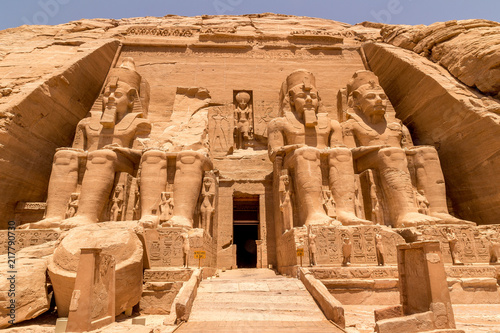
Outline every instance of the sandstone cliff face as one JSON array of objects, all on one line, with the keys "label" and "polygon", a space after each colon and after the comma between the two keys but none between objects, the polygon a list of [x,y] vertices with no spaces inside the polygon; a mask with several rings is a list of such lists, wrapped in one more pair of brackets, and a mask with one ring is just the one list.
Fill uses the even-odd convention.
[{"label": "sandstone cliff face", "polygon": [[117,41],[107,40],[59,40],[57,36],[62,28],[50,27],[21,27],[0,32],[0,78],[0,85],[3,95],[0,99],[0,175],[2,190],[0,194],[2,223],[13,218],[13,209],[18,201],[44,201],[46,194],[53,156],[56,148],[71,145],[77,122],[86,115],[98,94],[118,46]]},{"label": "sandstone cliff face", "polygon": [[364,48],[371,68],[380,78],[380,83],[387,92],[396,111],[396,115],[409,127],[416,145],[434,145],[438,151],[447,186],[447,194],[453,204],[455,213],[463,218],[471,220],[481,224],[496,223],[496,217],[500,215],[498,208],[498,188],[491,179],[497,179],[500,166],[500,159],[498,155],[500,148],[497,138],[500,134],[500,104],[491,98],[486,98],[473,89],[457,82],[445,69],[414,53],[394,46],[379,43],[366,45]]},{"label": "sandstone cliff face", "polygon": [[413,51],[441,65],[462,82],[471,87],[475,87],[484,93],[500,98],[500,23],[484,20],[464,20],[458,21],[439,22],[428,26],[384,26],[381,31],[384,42]]},{"label": "sandstone cliff face", "polygon": [[[187,136],[192,142],[187,145],[196,149],[208,147],[214,155],[211,139],[211,119],[218,114],[214,108],[201,109],[184,119],[185,125],[175,123],[177,89],[181,87],[207,87],[214,105],[233,105],[233,90],[254,89],[255,133],[265,140],[267,122],[277,115],[278,89],[286,74],[303,66],[316,74],[324,110],[333,118],[337,118],[337,91],[345,86],[354,71],[369,67],[376,72],[399,116],[412,130],[417,143],[434,145],[438,147],[451,199],[458,215],[480,223],[495,223],[500,213],[495,207],[500,207],[500,200],[495,189],[498,149],[494,141],[499,127],[496,114],[500,112],[499,94],[500,23],[480,20],[456,21],[423,26],[391,26],[367,23],[353,26],[329,20],[271,14],[257,14],[244,16],[152,17],[115,20],[83,20],[56,26],[26,26],[0,31],[0,194],[0,224],[12,218],[17,201],[44,201],[55,148],[70,146],[77,122],[87,115],[110,68],[120,56],[136,57],[138,71],[150,82],[152,98],[148,117],[153,124],[151,141],[180,147]],[[216,152],[216,164],[227,179],[243,177],[263,180],[272,171],[267,160],[262,168],[256,168],[256,161],[266,157],[258,152],[241,158],[236,153],[237,168],[225,157],[226,152]],[[232,125],[227,122],[225,150],[232,145]],[[375,42],[381,44],[367,45],[362,52],[362,44]]]}]

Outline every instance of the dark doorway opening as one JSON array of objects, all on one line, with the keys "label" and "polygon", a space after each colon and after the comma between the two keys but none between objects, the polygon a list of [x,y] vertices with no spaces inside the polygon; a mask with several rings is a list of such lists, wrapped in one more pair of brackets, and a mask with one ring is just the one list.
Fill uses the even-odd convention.
[{"label": "dark doorway opening", "polygon": [[236,247],[237,264],[238,268],[257,268],[257,245],[255,241],[259,239],[259,196],[250,196],[248,197],[235,197],[233,203],[233,241]]},{"label": "dark doorway opening", "polygon": [[256,268],[257,264],[257,248],[255,240],[259,239],[258,238],[258,225],[234,225],[234,242],[237,247],[237,264],[238,268]]}]

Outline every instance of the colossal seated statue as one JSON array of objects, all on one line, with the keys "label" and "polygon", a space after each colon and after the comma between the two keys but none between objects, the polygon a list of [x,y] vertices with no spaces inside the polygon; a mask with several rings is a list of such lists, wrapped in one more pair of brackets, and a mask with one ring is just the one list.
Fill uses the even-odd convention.
[{"label": "colossal seated statue", "polygon": [[153,227],[157,225],[159,221],[159,217],[157,213],[158,203],[167,186],[167,166],[169,158],[175,159],[176,168],[173,189],[174,202],[173,215],[170,220],[162,224],[177,227],[193,228],[193,214],[194,214],[202,186],[202,182],[205,171],[213,170],[213,166],[208,156],[201,151],[187,150],[177,152],[165,151],[159,148],[155,148],[144,152],[141,163],[140,187],[141,197],[141,220],[147,227]]},{"label": "colossal seated statue", "polygon": [[[139,163],[142,151],[138,139],[148,137],[151,130],[150,122],[143,117],[146,111],[141,100],[141,95],[149,96],[149,91],[141,91],[141,76],[136,71],[133,59],[125,58],[121,66],[110,70],[102,96],[102,111],[90,111],[91,115],[78,123],[72,148],[59,148],[55,155],[48,190],[46,218],[42,221],[25,225],[24,228],[68,228],[97,222],[109,199],[115,179],[115,174],[121,172],[134,173]],[[84,172],[76,215],[65,220],[65,215],[71,195],[77,191],[79,176]]]},{"label": "colossal seated statue", "polygon": [[[446,223],[475,224],[458,219],[449,214],[447,206],[444,179],[437,152],[433,146],[424,146],[414,147],[408,129],[398,120],[389,123],[386,117],[386,112],[389,101],[375,74],[369,71],[357,71],[347,86],[348,104],[348,120],[342,124],[345,144],[351,148],[357,172],[361,172],[368,169],[375,169],[379,176],[386,203],[391,216],[393,227],[414,226],[424,224]],[[417,200],[417,193],[421,196],[425,196],[428,203],[428,216],[418,212],[418,202],[424,199]],[[410,162],[411,169],[407,168]]]},{"label": "colossal seated statue", "polygon": [[288,169],[295,187],[300,223],[307,225],[318,225],[341,224],[333,218],[328,216],[324,210],[323,193],[323,176],[321,170],[321,155],[328,159],[329,175],[323,175],[329,179],[329,185],[336,203],[338,220],[344,225],[359,224],[371,224],[371,222],[358,218],[355,214],[355,201],[354,174],[351,153],[349,149],[343,145],[341,128],[338,122],[330,119],[326,113],[319,113],[320,99],[313,74],[305,70],[296,70],[288,76],[282,86],[280,94],[280,109],[282,116],[271,121],[268,126],[269,140],[268,138],[269,158],[276,163],[279,155],[283,160],[283,165],[279,168]]},{"label": "colossal seated statue", "polygon": [[[168,226],[185,228],[189,229],[198,225],[202,228],[210,227],[202,222],[198,224],[194,222],[195,212],[198,206],[205,172],[212,170],[213,166],[208,154],[208,144],[204,137],[206,130],[210,97],[208,90],[201,88],[178,88],[176,99],[171,119],[173,124],[167,127],[157,139],[153,147],[147,149],[143,154],[140,169],[140,179],[139,183],[141,199],[141,222],[147,227],[155,227],[161,222],[164,227]],[[163,192],[171,192],[173,197],[173,208],[168,220],[162,221],[158,215],[161,196]],[[190,124],[189,117],[197,117],[198,121]],[[217,185],[215,182],[211,185],[216,189]],[[188,125],[180,126],[180,122]]]}]

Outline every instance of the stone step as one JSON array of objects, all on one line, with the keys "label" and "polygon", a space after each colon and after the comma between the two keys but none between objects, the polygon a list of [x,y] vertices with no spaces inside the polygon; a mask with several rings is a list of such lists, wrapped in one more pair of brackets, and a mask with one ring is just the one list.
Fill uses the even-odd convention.
[{"label": "stone step", "polygon": [[232,333],[236,332],[255,333],[326,333],[324,332],[338,333],[345,332],[324,319],[323,321],[306,322],[288,321],[268,321],[264,322],[258,321],[224,321],[202,322],[189,322],[182,325],[176,332],[179,333],[209,333],[213,332],[222,333]]}]

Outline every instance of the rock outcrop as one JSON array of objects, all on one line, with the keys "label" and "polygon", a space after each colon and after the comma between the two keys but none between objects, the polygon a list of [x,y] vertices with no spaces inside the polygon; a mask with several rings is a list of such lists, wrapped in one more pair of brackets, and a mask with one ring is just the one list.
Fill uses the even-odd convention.
[{"label": "rock outcrop", "polygon": [[471,87],[475,87],[485,94],[500,97],[500,23],[484,20],[474,19],[470,20],[440,22],[427,26],[410,26],[388,25],[383,27],[381,31],[384,42],[413,51],[441,65],[462,82]]}]

